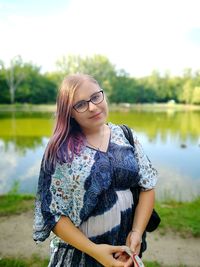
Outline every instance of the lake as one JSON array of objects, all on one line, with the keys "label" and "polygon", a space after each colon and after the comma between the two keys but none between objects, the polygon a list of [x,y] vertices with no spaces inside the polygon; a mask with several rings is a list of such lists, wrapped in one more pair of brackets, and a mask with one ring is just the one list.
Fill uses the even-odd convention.
[{"label": "lake", "polygon": [[[159,178],[156,191],[157,199],[161,200],[170,198],[178,200],[190,200],[200,195],[200,111],[192,111],[156,110],[143,110],[110,112],[109,121],[119,124],[127,124],[136,131],[144,150],[159,173]],[[0,194],[6,193],[14,188],[18,189],[20,193],[35,193],[40,165],[43,152],[52,131],[54,114],[47,112],[5,112],[0,112]]]}]

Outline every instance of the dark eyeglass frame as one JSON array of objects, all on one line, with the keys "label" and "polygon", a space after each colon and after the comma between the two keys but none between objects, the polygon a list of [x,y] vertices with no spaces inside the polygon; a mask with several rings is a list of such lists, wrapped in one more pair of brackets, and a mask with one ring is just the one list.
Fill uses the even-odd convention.
[{"label": "dark eyeglass frame", "polygon": [[[73,110],[74,109],[79,113],[83,113],[87,111],[89,107],[89,103],[91,102],[95,105],[97,105],[101,103],[102,101],[103,103],[104,97],[104,92],[105,91],[101,90],[97,92],[96,92],[93,94],[91,96],[89,100],[82,100],[77,103],[73,106]],[[83,111],[79,111],[76,109],[76,105],[80,103],[81,102],[87,103],[87,109]],[[102,93],[102,100],[100,102],[96,103],[95,104],[92,100],[92,98],[97,94],[100,93]]]}]

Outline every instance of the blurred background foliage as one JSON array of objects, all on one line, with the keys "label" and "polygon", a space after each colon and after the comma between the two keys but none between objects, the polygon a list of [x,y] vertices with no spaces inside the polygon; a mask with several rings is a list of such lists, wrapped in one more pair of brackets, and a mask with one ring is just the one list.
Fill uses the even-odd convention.
[{"label": "blurred background foliage", "polygon": [[123,69],[119,70],[110,62],[108,58],[102,55],[95,55],[91,57],[82,57],[78,55],[64,56],[56,61],[57,70],[53,72],[42,73],[41,68],[31,63],[24,62],[20,56],[13,58],[7,66],[0,60],[0,104],[17,103],[21,103],[46,104],[55,103],[58,88],[60,83],[64,76],[74,73],[86,73],[95,77],[99,82],[101,86],[106,92],[110,102],[113,103],[162,103],[171,101],[175,103],[192,104],[200,104],[200,70],[194,72],[190,69],[184,69],[182,76],[172,76],[167,71],[163,76],[156,70],[152,72],[150,76],[139,78],[132,77]]}]

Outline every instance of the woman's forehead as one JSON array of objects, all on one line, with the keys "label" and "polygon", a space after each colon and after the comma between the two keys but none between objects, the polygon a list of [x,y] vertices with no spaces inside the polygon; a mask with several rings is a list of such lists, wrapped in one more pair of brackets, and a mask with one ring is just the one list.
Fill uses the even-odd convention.
[{"label": "woman's forehead", "polygon": [[80,101],[81,100],[85,100],[89,99],[92,94],[94,94],[94,93],[99,91],[99,87],[98,84],[88,81],[86,81],[78,87],[75,91],[74,94],[74,99],[73,97],[74,102]]}]

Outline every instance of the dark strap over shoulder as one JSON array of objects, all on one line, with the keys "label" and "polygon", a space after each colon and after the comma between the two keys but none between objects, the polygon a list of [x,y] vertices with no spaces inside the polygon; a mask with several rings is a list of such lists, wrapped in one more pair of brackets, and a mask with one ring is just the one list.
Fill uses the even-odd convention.
[{"label": "dark strap over shoulder", "polygon": [[126,125],[120,125],[120,126],[122,129],[124,133],[126,138],[133,147],[134,147],[134,142],[132,133],[130,128]]},{"label": "dark strap over shoulder", "polygon": [[[123,131],[126,138],[133,147],[134,147],[134,141],[132,133],[130,128],[126,125],[120,125],[120,126]],[[132,193],[133,199],[135,205],[134,206],[133,213],[135,213],[135,209],[137,205],[139,200],[140,189],[137,185],[137,187],[131,187],[130,189]],[[139,256],[142,257],[142,253],[146,250],[147,246],[146,237],[146,232],[145,230],[142,236],[142,239],[140,251]]]},{"label": "dark strap over shoulder", "polygon": [[[146,229],[147,232],[151,232],[155,230],[159,225],[161,220],[157,212],[153,209],[152,214],[148,223]],[[129,140],[129,142],[134,148],[134,141],[132,133],[130,128],[126,125],[120,125],[124,133],[127,140]],[[135,188],[130,188],[133,195],[133,199],[136,206],[137,205],[139,200],[140,188],[138,187],[133,187]]]},{"label": "dark strap over shoulder", "polygon": [[[133,147],[134,149],[134,141],[132,133],[130,128],[126,125],[120,125],[120,126],[123,131],[126,138]],[[136,207],[137,203],[138,205],[140,191],[140,187],[138,186],[134,187],[131,187],[130,189],[133,195],[133,199],[135,207]]]}]

